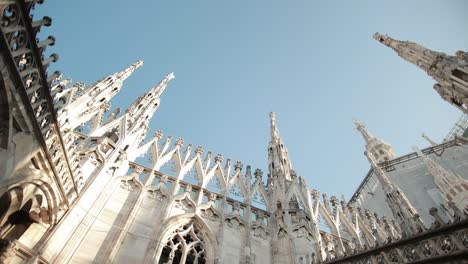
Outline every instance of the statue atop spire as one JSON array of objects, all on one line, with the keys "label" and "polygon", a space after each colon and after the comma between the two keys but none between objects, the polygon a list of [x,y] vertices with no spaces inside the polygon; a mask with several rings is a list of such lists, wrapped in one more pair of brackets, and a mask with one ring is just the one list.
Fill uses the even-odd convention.
[{"label": "statue atop spire", "polygon": [[395,154],[391,145],[386,143],[381,139],[374,136],[367,130],[365,126],[361,124],[357,119],[353,119],[356,129],[360,132],[364,139],[366,144],[366,151],[372,154],[376,159],[378,163],[390,160],[395,158]]},{"label": "statue atop spire", "polygon": [[468,52],[460,51],[456,52],[455,56],[450,56],[440,52],[433,51],[413,42],[396,40],[386,35],[375,33],[374,38],[383,44],[395,50],[400,57],[418,66],[437,81],[433,88],[437,91],[442,98],[466,114],[468,114]]},{"label": "statue atop spire", "polygon": [[434,146],[438,144],[430,138],[427,134],[423,132],[422,135],[423,138],[428,141],[431,145],[432,146]]},{"label": "statue atop spire", "polygon": [[276,117],[274,112],[270,112],[270,125],[271,139],[272,143],[274,141],[281,141],[278,129],[276,123]]},{"label": "statue atop spire", "polygon": [[363,125],[357,120],[353,118],[353,123],[355,124],[356,128],[362,135],[366,143],[366,144],[370,141],[375,138],[366,128],[364,125]]}]

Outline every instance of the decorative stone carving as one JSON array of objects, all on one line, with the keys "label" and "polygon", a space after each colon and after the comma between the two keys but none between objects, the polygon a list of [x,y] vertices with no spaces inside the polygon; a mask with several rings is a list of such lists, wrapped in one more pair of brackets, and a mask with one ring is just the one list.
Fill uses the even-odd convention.
[{"label": "decorative stone carving", "polygon": [[163,202],[167,201],[168,197],[168,195],[159,188],[155,189],[148,189],[147,192],[147,197],[151,199],[153,199],[160,202]]},{"label": "decorative stone carving", "polygon": [[225,219],[225,223],[226,223],[228,227],[239,230],[241,231],[245,229],[245,226],[243,222],[240,218],[236,217],[229,217]]},{"label": "decorative stone carving", "polygon": [[201,216],[212,221],[218,221],[220,217],[219,213],[216,212],[213,208],[209,207],[210,208],[202,209],[201,210]]},{"label": "decorative stone carving", "polygon": [[138,184],[136,183],[134,178],[130,178],[132,179],[125,179],[121,180],[120,187],[123,189],[127,190],[131,192],[135,191],[138,187]]},{"label": "decorative stone carving", "polygon": [[180,200],[176,200],[175,203],[175,207],[187,212],[192,212],[195,210],[195,206],[194,206],[193,202],[192,202],[185,196],[184,198]]}]

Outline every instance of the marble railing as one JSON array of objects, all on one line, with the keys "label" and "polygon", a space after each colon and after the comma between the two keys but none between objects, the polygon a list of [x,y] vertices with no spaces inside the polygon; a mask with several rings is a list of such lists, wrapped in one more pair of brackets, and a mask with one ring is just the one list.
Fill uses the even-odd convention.
[{"label": "marble railing", "polygon": [[74,137],[71,131],[62,130],[58,124],[50,89],[59,78],[61,74],[58,72],[48,75],[47,70],[50,64],[58,59],[58,54],[53,54],[45,58],[46,47],[54,45],[55,39],[52,35],[43,40],[39,40],[38,34],[43,26],[50,26],[51,18],[47,17],[37,20],[33,20],[32,10],[43,1],[29,0],[31,1],[18,0],[16,1],[0,1],[1,19],[0,27],[1,31],[1,39],[0,43],[2,50],[7,51],[6,58],[16,91],[20,96],[33,124],[35,137],[43,149],[65,204],[71,204],[78,194],[76,183],[80,176],[79,160],[74,156]]}]

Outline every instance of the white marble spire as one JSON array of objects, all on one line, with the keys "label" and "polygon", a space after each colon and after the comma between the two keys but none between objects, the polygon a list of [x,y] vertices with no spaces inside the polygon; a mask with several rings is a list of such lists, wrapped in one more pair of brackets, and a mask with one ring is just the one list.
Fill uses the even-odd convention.
[{"label": "white marble spire", "polygon": [[125,80],[139,67],[143,65],[143,61],[138,61],[133,64],[121,70],[102,79],[91,85],[85,90],[81,91],[83,85],[76,85],[70,89],[69,96],[62,98],[62,101],[66,101],[60,113],[60,120],[68,120],[71,130],[89,121],[92,121],[92,129],[96,129],[101,126],[101,120],[104,112],[110,109],[110,101],[121,89]]},{"label": "white marble spire", "polygon": [[460,51],[456,52],[455,56],[450,56],[443,53],[434,51],[426,48],[416,43],[407,41],[400,41],[383,34],[375,33],[374,38],[381,43],[391,48],[396,51],[398,55],[407,61],[414,64],[426,72],[430,76],[434,78],[437,82],[433,87],[443,99],[468,115],[468,52]]},{"label": "white marble spire", "polygon": [[165,90],[168,84],[171,80],[175,78],[174,73],[171,72],[157,85],[144,95],[140,97],[127,109],[126,113],[128,116],[130,123],[130,127],[138,127],[144,124],[147,126],[149,121],[159,107],[160,97]]},{"label": "white marble spire", "polygon": [[288,151],[281,138],[279,132],[277,125],[276,117],[274,112],[270,112],[270,132],[271,136],[270,140],[268,153],[269,161],[269,165],[270,175],[275,175],[279,177],[283,177],[287,180],[291,180],[292,165],[288,155]]}]

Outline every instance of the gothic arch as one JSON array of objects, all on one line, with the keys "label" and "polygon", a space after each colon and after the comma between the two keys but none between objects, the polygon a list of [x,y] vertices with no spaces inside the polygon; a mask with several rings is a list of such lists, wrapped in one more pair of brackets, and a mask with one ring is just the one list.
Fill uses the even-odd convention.
[{"label": "gothic arch", "polygon": [[216,238],[207,224],[196,214],[187,214],[168,218],[163,226],[156,253],[156,257],[152,263],[185,263],[210,264],[215,263],[216,253],[218,250],[218,243]]},{"label": "gothic arch", "polygon": [[9,189],[4,189],[0,190],[1,196],[2,209],[0,212],[0,226],[4,224],[8,216],[12,213],[22,208],[27,202],[35,197],[40,196],[40,204],[36,204],[40,207],[35,208],[36,213],[39,213],[39,211],[47,213],[49,222],[54,224],[57,220],[57,215],[60,202],[55,190],[49,183],[50,180],[46,176],[41,174],[42,175],[35,175],[26,180],[10,186]]},{"label": "gothic arch", "polygon": [[[38,228],[38,223],[46,228],[57,221],[58,199],[54,193],[52,188],[48,183],[38,179],[31,179],[28,181],[19,183],[13,186],[0,196],[0,237],[9,240],[19,239],[29,233],[28,239],[30,239],[31,232],[35,233],[39,230],[45,231],[45,229]],[[28,230],[33,227],[35,230]]]}]

